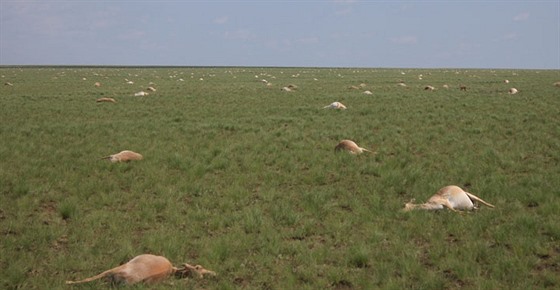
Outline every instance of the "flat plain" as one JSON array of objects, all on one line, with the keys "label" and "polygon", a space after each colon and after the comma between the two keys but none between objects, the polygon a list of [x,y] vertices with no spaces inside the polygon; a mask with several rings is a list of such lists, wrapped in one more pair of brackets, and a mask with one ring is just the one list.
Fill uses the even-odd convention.
[{"label": "flat plain", "polygon": [[[0,67],[0,289],[98,289],[111,287],[104,281],[68,286],[63,281],[86,278],[123,263],[143,252],[166,256],[173,263],[201,264],[219,275],[203,279],[169,279],[159,285],[136,285],[132,289],[533,289],[560,288],[560,88],[552,85],[560,80],[560,70],[530,70],[203,67]],[[405,203],[413,199],[423,203],[442,186],[459,185],[496,206],[462,214],[446,210],[402,212]],[[350,139],[376,154],[335,154],[334,148],[341,139]],[[128,149],[142,154],[145,160],[114,164],[100,158]],[[334,101],[342,102],[348,110],[322,109]],[[117,103],[97,103],[101,97],[114,98]],[[290,84],[298,87],[290,92],[281,89]],[[143,90],[148,96],[133,96]],[[514,86],[519,93],[507,94]],[[151,85],[156,92],[145,91]]]}]

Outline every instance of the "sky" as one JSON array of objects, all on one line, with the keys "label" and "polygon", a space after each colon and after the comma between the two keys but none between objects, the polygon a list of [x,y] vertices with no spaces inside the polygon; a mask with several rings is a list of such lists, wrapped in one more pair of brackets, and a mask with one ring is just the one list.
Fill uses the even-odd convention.
[{"label": "sky", "polygon": [[295,1],[265,0],[213,0],[111,1],[79,0],[69,1],[45,0],[37,1],[15,0],[0,0],[0,65],[205,66],[352,67],[393,68],[479,68],[560,69],[560,0],[476,0],[418,1],[300,0]]}]

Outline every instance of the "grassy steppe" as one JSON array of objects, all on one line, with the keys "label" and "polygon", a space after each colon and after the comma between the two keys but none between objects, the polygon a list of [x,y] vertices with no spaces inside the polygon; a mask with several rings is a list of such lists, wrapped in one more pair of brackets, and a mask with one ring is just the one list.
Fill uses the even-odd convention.
[{"label": "grassy steppe", "polygon": [[[173,263],[197,263],[217,272],[218,277],[202,280],[171,280],[159,285],[131,287],[135,289],[535,289],[560,287],[560,88],[551,85],[560,79],[560,71],[521,70],[246,68],[20,68],[0,67],[2,85],[0,95],[0,289],[97,289],[110,287],[102,281],[67,287],[63,281],[88,277],[120,264],[143,252],[167,256]],[[399,211],[412,198],[423,202],[444,185],[457,184],[496,205],[496,209],[483,208],[473,213],[460,215],[452,212]],[[376,155],[333,154],[334,147],[340,139],[352,139],[361,146],[378,151]],[[99,158],[127,149],[144,154],[144,161],[114,165]],[[345,112],[321,109],[335,100],[349,107]],[[132,96],[152,84],[158,90],[145,97]],[[114,97],[119,103],[95,103],[98,97]],[[279,90],[290,83],[299,86],[293,93]],[[506,94],[511,86],[521,91],[515,95]],[[435,91],[422,90],[427,84],[436,87]],[[363,83],[367,86],[357,90],[348,88]],[[468,87],[467,93],[459,90],[461,83]],[[408,87],[397,86],[402,79]],[[261,80],[272,82],[268,88]]]}]

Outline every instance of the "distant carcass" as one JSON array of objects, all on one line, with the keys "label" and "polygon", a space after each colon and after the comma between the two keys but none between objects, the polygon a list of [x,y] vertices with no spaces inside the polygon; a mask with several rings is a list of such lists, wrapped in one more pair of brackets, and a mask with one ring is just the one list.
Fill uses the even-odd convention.
[{"label": "distant carcass", "polygon": [[329,105],[324,107],[324,109],[328,109],[326,108],[333,109],[347,109],[347,107],[341,103],[339,102],[334,102]]},{"label": "distant carcass", "polygon": [[293,90],[288,87],[282,87],[281,90],[287,92],[293,92],[291,91]]},{"label": "distant carcass", "polygon": [[106,157],[101,158],[104,159],[108,159],[113,163],[123,162],[127,162],[135,160],[142,160],[143,158],[144,157],[140,154],[129,150],[125,150],[116,154],[110,155]]},{"label": "distant carcass", "polygon": [[360,154],[364,152],[368,152],[373,153],[373,152],[367,149],[358,146],[354,141],[350,140],[343,140],[338,143],[335,148],[335,152],[344,151],[346,151],[350,153],[355,155]]},{"label": "distant carcass", "polygon": [[149,93],[142,91],[135,93],[134,96],[145,96],[149,95]]},{"label": "distant carcass", "polygon": [[103,98],[99,98],[95,101],[98,102],[107,102],[116,103],[116,100],[114,98],[104,97]]}]

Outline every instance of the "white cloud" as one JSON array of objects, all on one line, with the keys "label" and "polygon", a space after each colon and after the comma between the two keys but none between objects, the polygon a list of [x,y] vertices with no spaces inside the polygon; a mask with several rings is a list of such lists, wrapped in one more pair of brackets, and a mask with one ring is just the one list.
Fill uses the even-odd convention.
[{"label": "white cloud", "polygon": [[229,21],[229,17],[225,16],[222,17],[214,18],[213,23],[218,24],[224,24],[228,22]]},{"label": "white cloud", "polygon": [[231,31],[227,31],[223,34],[225,39],[234,40],[241,40],[245,41],[252,40],[256,39],[256,35],[252,32],[246,29],[237,29],[239,30]]},{"label": "white cloud", "polygon": [[352,11],[352,7],[346,7],[346,8],[338,10],[334,13],[337,15],[346,15],[351,14],[353,10]]},{"label": "white cloud", "polygon": [[392,42],[398,44],[407,45],[411,44],[415,44],[419,41],[418,40],[417,36],[414,36],[409,35],[405,36],[395,37],[391,39]]},{"label": "white cloud", "polygon": [[517,15],[512,19],[515,21],[523,21],[528,20],[528,19],[530,15],[528,12],[525,12],[521,13]]},{"label": "white cloud", "polygon": [[306,44],[314,44],[319,43],[319,37],[303,37],[298,39],[297,38],[297,43]]},{"label": "white cloud", "polygon": [[509,32],[501,36],[496,39],[493,40],[498,41],[511,41],[519,39],[517,33],[513,32]]},{"label": "white cloud", "polygon": [[126,40],[136,40],[145,38],[146,34],[145,31],[139,30],[130,30],[125,33],[121,33],[119,36],[119,39]]}]

